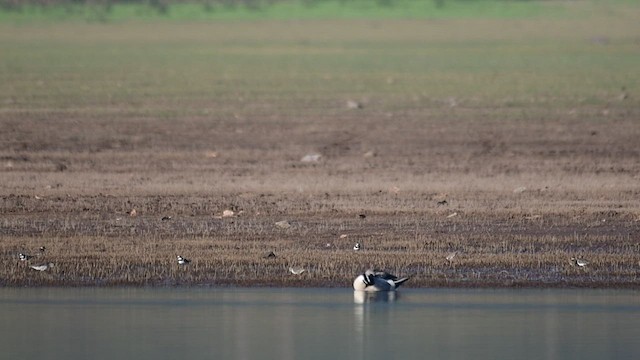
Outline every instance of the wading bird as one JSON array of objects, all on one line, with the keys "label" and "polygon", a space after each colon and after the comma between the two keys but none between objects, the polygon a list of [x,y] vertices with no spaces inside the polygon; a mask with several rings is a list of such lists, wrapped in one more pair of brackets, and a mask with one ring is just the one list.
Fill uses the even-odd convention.
[{"label": "wading bird", "polygon": [[297,275],[299,275],[306,271],[305,270],[303,267],[297,266],[295,267],[289,267],[289,271],[294,274]]},{"label": "wading bird", "polygon": [[25,261],[29,260],[34,257],[33,256],[21,253],[19,253],[19,258],[21,261]]},{"label": "wading bird", "polygon": [[575,258],[571,258],[571,259],[576,265],[580,267],[584,267],[588,265],[589,263],[589,262],[583,259]]}]

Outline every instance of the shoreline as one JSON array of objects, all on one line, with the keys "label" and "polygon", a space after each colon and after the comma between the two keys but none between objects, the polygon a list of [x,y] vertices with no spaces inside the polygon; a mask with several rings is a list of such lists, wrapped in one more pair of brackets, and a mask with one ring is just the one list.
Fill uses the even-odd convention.
[{"label": "shoreline", "polygon": [[[0,196],[0,210],[5,213],[0,238],[0,287],[175,287],[349,287],[356,275],[368,268],[375,268],[411,278],[406,288],[640,288],[640,255],[637,251],[639,232],[633,211],[604,212],[606,221],[602,221],[603,212],[597,208],[591,213],[569,210],[562,214],[539,210],[539,216],[532,219],[530,213],[505,213],[444,207],[435,199],[424,210],[411,212],[383,211],[293,212],[288,217],[272,203],[295,205],[306,202],[315,207],[328,201],[340,201],[343,195],[275,194],[271,195],[242,193],[228,196],[164,197],[69,196],[40,198],[21,196]],[[424,194],[391,194],[382,192],[375,195],[379,204],[391,199],[405,203],[424,198]],[[236,205],[233,216],[206,215],[210,208],[225,209],[230,197]],[[55,266],[41,273],[28,267],[50,262]],[[134,216],[128,215],[121,204],[132,204],[141,210]],[[372,200],[372,194],[352,195],[350,201]],[[296,276],[288,271],[291,266],[305,268],[305,273]],[[573,257],[585,259],[590,263],[582,268],[571,261]],[[189,213],[195,198],[204,213]],[[176,262],[176,255],[182,255],[192,262],[183,266]],[[25,262],[18,259],[18,253],[30,254],[35,257]],[[359,252],[352,249],[356,241],[364,247]],[[76,211],[78,204],[85,204],[87,211]],[[446,259],[453,250],[457,254],[451,261]],[[480,209],[477,204],[466,207]],[[43,245],[46,252],[37,251]]]},{"label": "shoreline", "polygon": [[[159,284],[154,284],[134,285],[130,284],[120,285],[96,285],[86,284],[62,285],[49,284],[45,285],[1,285],[0,289],[39,289],[50,288],[55,289],[76,288],[99,289],[182,289],[186,288],[217,289],[299,289],[341,289],[354,291],[352,287],[342,286],[324,286],[317,284],[306,286],[283,286],[272,284],[256,284],[252,285],[242,284],[173,284],[169,285]],[[552,290],[556,289],[577,290],[625,290],[636,291],[640,290],[640,284],[633,284],[631,283],[607,285],[601,284],[522,284],[522,283],[506,285],[477,283],[475,284],[453,284],[419,287],[404,286],[396,291],[411,290],[427,290],[431,289],[436,290],[440,289],[463,290]]]}]

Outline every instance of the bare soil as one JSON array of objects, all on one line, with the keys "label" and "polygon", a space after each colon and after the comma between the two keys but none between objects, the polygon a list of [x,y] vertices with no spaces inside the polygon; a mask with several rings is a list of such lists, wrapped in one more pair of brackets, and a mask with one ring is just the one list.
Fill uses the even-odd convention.
[{"label": "bare soil", "polygon": [[[423,114],[403,114],[390,117],[365,108],[344,110],[335,119],[319,118],[309,122],[246,121],[240,126],[233,120],[213,122],[192,118],[167,121],[140,119],[121,124],[111,119],[86,122],[73,129],[74,116],[38,118],[34,115],[2,121],[3,166],[0,205],[0,284],[7,286],[233,285],[238,286],[350,286],[351,279],[369,266],[413,277],[405,286],[420,287],[444,286],[605,287],[637,287],[640,264],[640,199],[637,112],[608,115],[603,121],[586,123],[566,115],[540,121],[464,121],[466,109],[448,109],[445,119],[433,119]],[[45,272],[34,271],[26,265],[53,262],[55,267]],[[322,155],[316,163],[300,161],[308,152]],[[289,265],[306,267],[302,276],[288,273]],[[187,267],[176,264],[177,254],[193,260]],[[571,262],[573,256],[590,261],[584,269]],[[20,252],[36,256],[27,262],[17,259]],[[452,251],[459,251],[451,263],[444,258]],[[289,229],[274,225],[281,220],[289,221]],[[356,241],[363,245],[361,252],[351,250]],[[224,209],[233,211],[233,216],[222,217]]]}]

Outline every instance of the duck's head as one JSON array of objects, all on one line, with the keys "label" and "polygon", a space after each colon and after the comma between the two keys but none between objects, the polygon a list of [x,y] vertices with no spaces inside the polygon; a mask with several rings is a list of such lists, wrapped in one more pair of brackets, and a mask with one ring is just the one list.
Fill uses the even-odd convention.
[{"label": "duck's head", "polygon": [[364,281],[365,285],[370,286],[374,284],[375,282],[375,275],[373,271],[371,270],[367,270],[363,275],[363,283]]}]

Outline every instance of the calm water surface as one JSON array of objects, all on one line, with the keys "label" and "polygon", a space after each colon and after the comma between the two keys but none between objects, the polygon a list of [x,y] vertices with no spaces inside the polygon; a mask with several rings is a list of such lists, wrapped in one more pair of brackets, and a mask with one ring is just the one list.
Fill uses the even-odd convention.
[{"label": "calm water surface", "polygon": [[640,293],[632,291],[588,290],[424,290],[402,289],[396,294],[381,294],[374,298],[345,289],[212,289],[174,288],[152,289],[47,288],[43,289],[0,289],[0,359],[369,359],[631,359],[640,357]]}]

